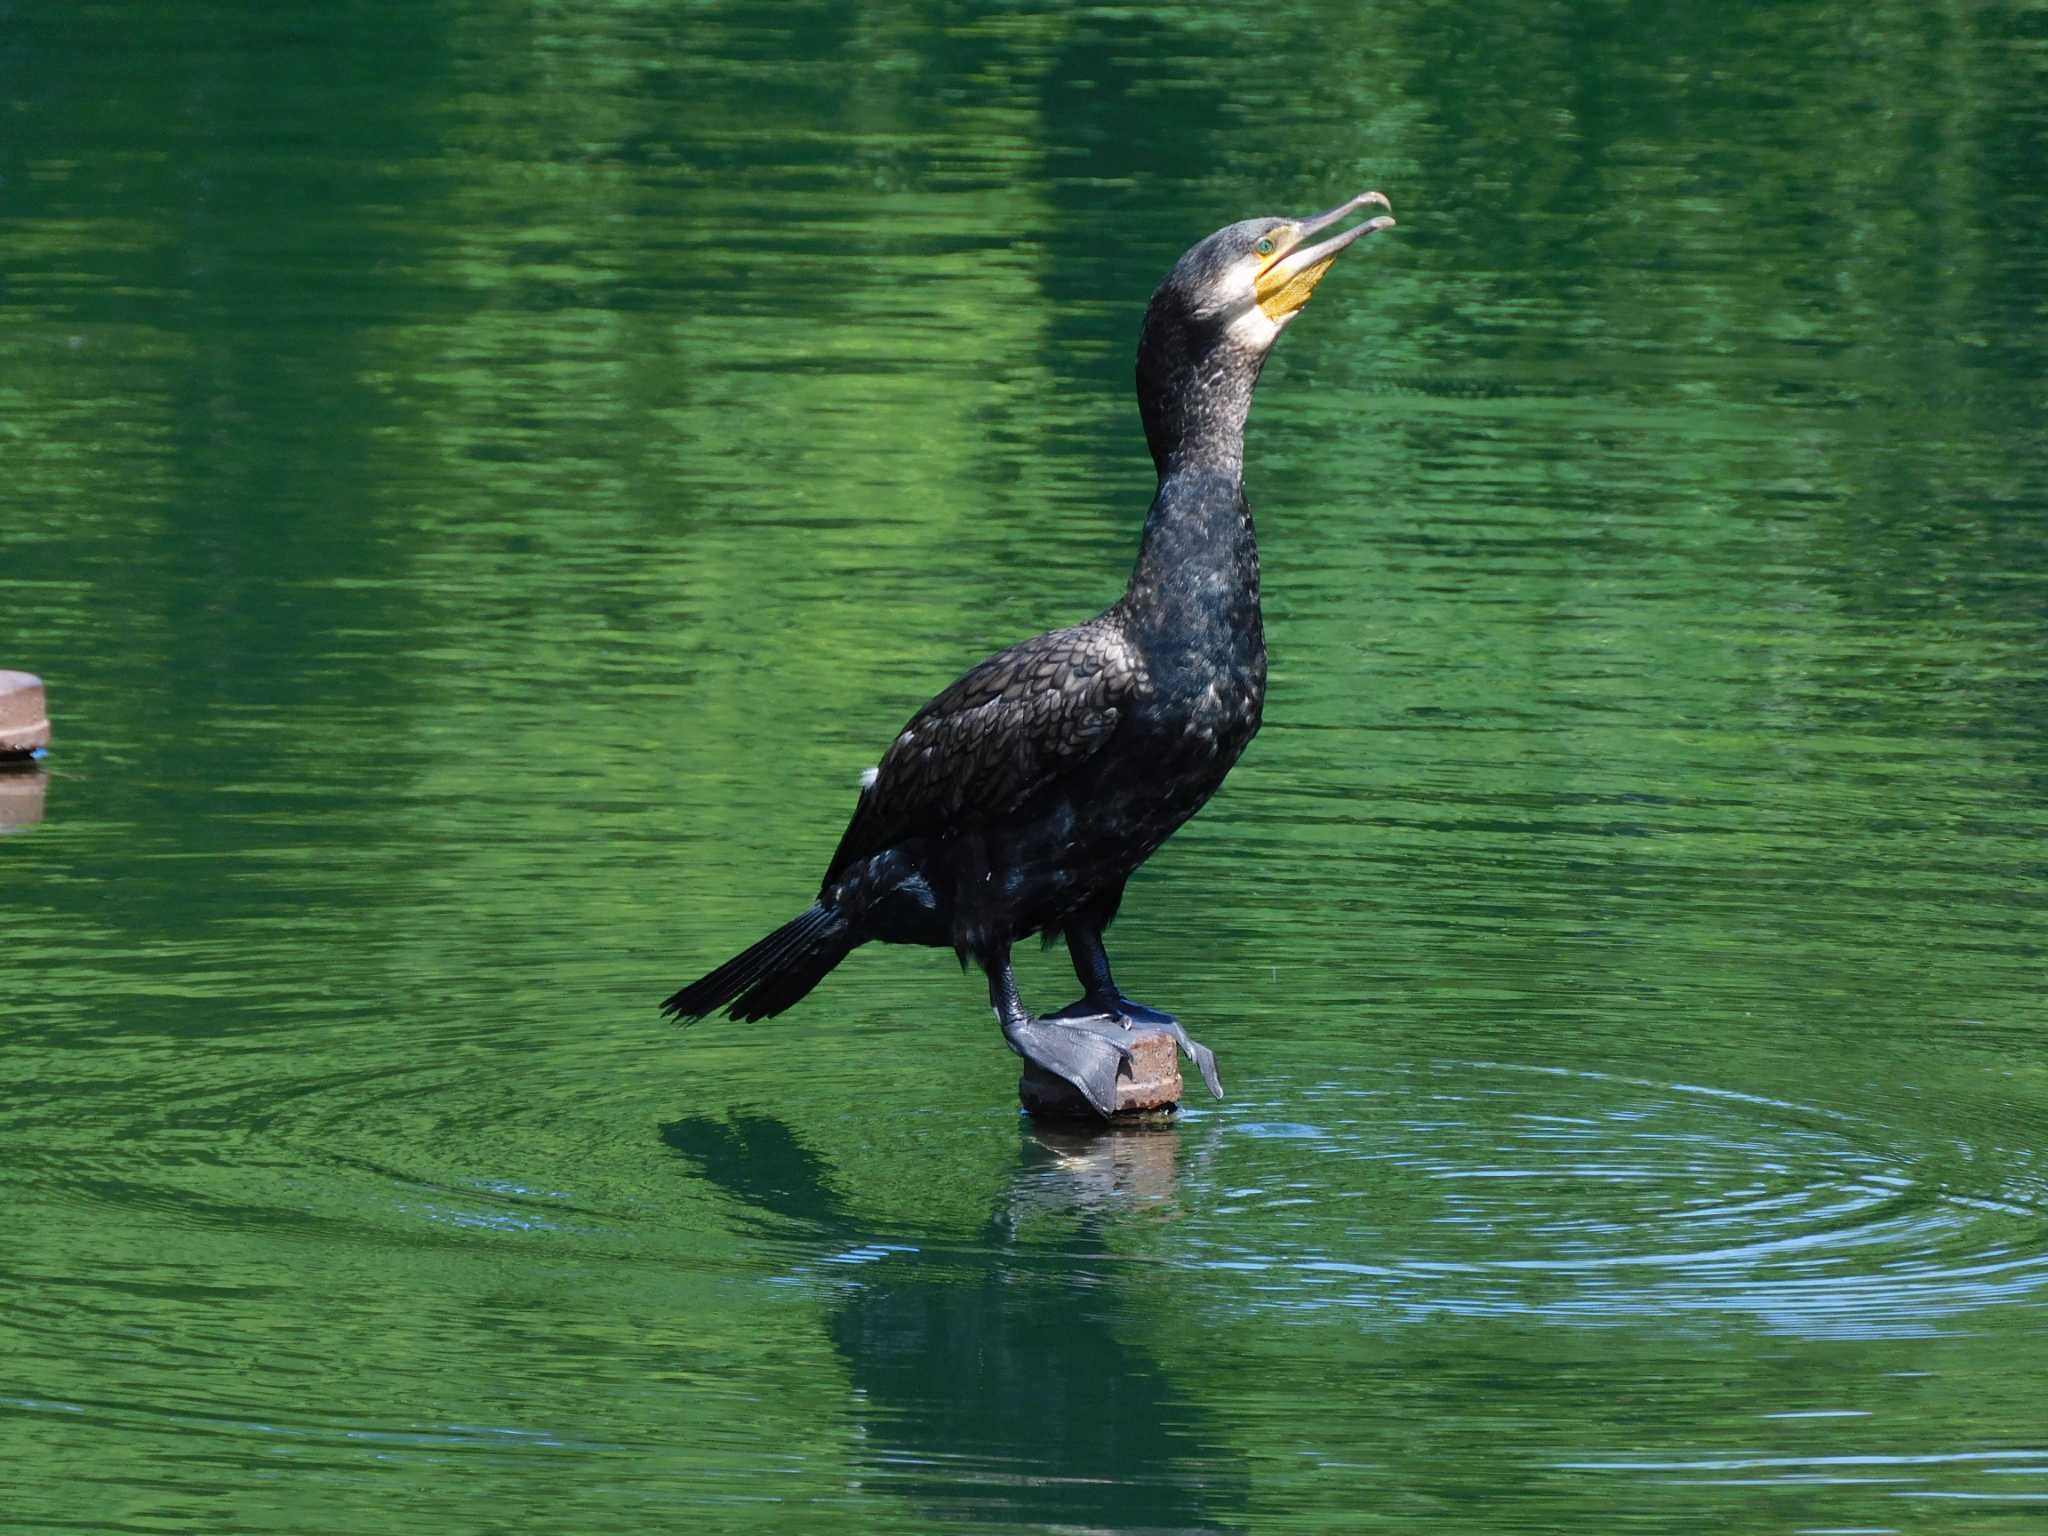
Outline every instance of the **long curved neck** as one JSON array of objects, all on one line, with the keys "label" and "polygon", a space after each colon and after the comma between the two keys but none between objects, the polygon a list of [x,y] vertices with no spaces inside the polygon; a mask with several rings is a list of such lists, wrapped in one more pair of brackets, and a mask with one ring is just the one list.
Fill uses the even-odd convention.
[{"label": "long curved neck", "polygon": [[1178,630],[1220,619],[1233,630],[1255,620],[1259,598],[1259,564],[1253,520],[1238,472],[1189,467],[1164,474],[1148,515],[1125,602],[1133,616]]},{"label": "long curved neck", "polygon": [[1188,316],[1172,290],[1161,288],[1149,309],[1138,353],[1137,386],[1148,442],[1160,477],[1126,598],[1127,610],[1147,631],[1190,638],[1214,631],[1220,635],[1255,636],[1258,630],[1259,566],[1252,517],[1242,489],[1244,432],[1250,405],[1275,329],[1255,308],[1226,328]]},{"label": "long curved neck", "polygon": [[1276,328],[1254,307],[1223,329],[1188,316],[1174,293],[1164,289],[1152,299],[1140,343],[1137,366],[1137,390],[1148,442],[1162,485],[1174,474],[1197,472],[1242,477],[1244,431],[1252,400]]}]

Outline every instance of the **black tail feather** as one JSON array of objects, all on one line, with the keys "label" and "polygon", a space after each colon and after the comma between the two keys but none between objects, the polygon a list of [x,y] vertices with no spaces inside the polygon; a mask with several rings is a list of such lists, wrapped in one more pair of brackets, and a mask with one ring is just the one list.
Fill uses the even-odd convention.
[{"label": "black tail feather", "polygon": [[854,946],[853,938],[843,932],[791,956],[776,972],[766,977],[740,997],[728,1011],[736,1020],[751,1021],[773,1017],[792,1007],[820,983]]},{"label": "black tail feather", "polygon": [[705,976],[675,993],[662,1004],[663,1012],[686,1021],[701,1018],[729,1004],[728,1016],[748,1021],[775,1016],[796,1003],[822,980],[859,942],[842,914],[819,903]]}]

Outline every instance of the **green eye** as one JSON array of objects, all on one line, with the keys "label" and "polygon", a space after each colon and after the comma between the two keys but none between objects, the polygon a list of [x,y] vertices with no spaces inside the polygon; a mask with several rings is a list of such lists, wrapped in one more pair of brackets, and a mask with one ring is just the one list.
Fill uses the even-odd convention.
[{"label": "green eye", "polygon": [[1269,238],[1261,238],[1257,243],[1255,249],[1260,256],[1269,256],[1274,251],[1274,242]]}]

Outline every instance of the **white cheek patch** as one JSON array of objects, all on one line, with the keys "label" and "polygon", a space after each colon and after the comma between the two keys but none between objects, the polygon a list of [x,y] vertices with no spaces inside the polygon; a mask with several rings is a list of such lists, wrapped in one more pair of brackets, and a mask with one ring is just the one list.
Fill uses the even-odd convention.
[{"label": "white cheek patch", "polygon": [[1237,342],[1249,350],[1261,351],[1271,345],[1281,330],[1281,325],[1269,317],[1257,303],[1252,303],[1230,322],[1228,334]]},{"label": "white cheek patch", "polygon": [[859,781],[861,789],[865,791],[873,788],[879,777],[879,767],[869,767],[861,772]]}]

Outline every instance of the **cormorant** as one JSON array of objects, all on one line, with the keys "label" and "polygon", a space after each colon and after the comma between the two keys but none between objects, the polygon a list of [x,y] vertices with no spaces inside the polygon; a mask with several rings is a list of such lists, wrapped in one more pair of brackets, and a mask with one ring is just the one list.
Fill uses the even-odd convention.
[{"label": "cormorant", "polygon": [[[1242,485],[1243,427],[1269,349],[1346,246],[1395,222],[1383,214],[1311,245],[1310,237],[1387,198],[1371,190],[1313,218],[1249,218],[1214,233],[1184,254],[1150,300],[1137,355],[1137,392],[1159,481],[1127,592],[1095,618],[1027,640],[984,661],[918,711],[863,780],[859,800],[810,909],[664,1002],[668,1014],[694,1020],[724,1006],[735,1020],[761,1020],[789,1009],[857,946],[873,940],[951,948],[981,964],[1004,1036],[1016,1053],[1073,1083],[1102,1115],[1114,1112],[1117,1075],[1130,1053],[1095,1031],[1063,1027],[1063,1019],[1112,1016],[1171,1029],[1217,1098],[1223,1095],[1213,1056],[1167,1015],[1130,1001],[1116,985],[1102,941],[1132,873],[1213,794],[1261,725],[1266,675],[1255,530]],[[1064,933],[1084,997],[1053,1015],[1032,1016],[1021,1002],[1010,956],[1019,938]]]}]

